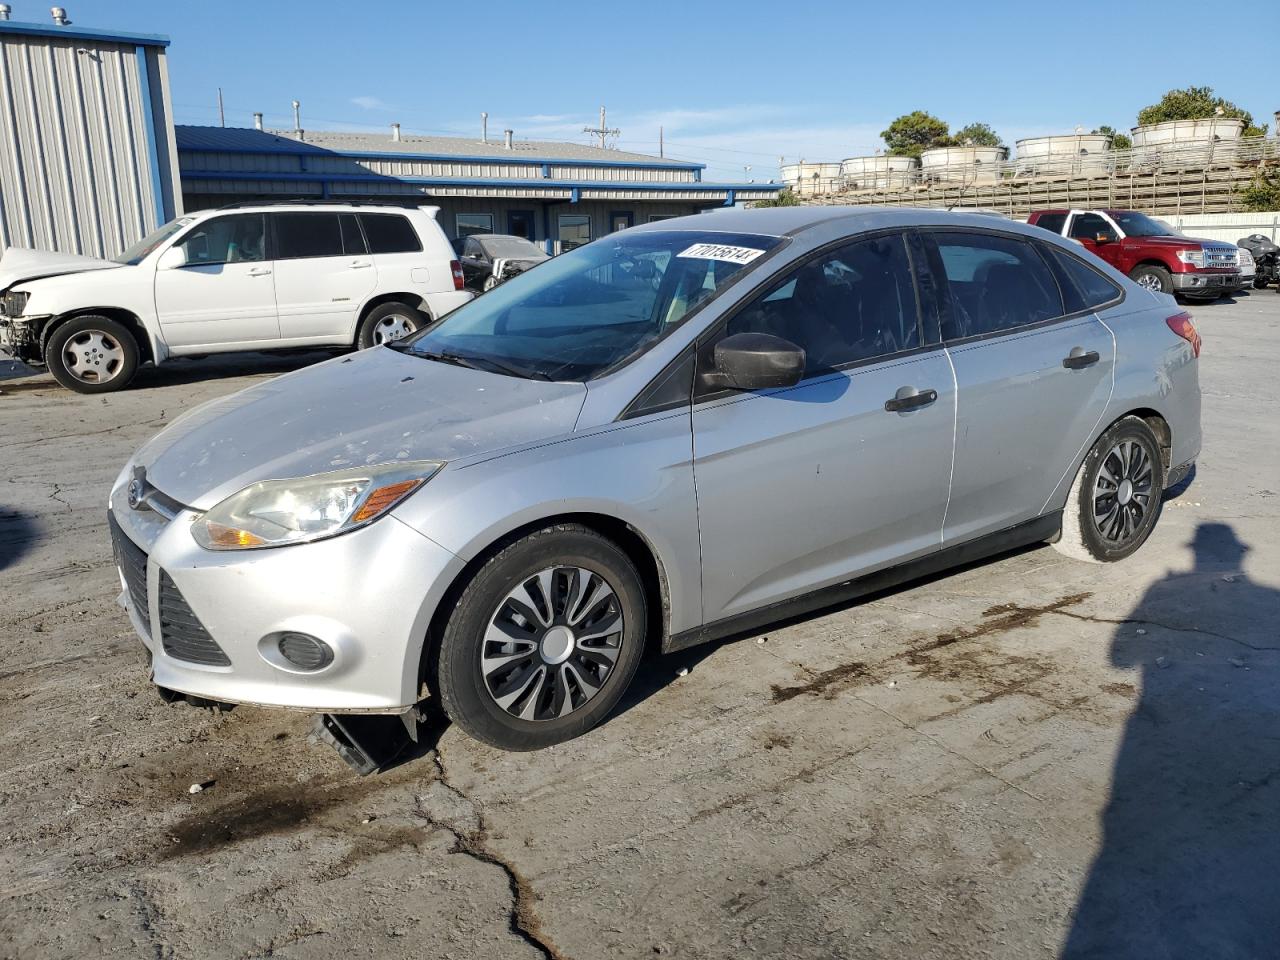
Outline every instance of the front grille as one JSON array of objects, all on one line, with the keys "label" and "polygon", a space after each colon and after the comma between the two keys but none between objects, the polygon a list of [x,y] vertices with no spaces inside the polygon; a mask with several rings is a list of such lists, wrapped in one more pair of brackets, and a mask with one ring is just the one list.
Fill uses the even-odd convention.
[{"label": "front grille", "polygon": [[159,613],[161,641],[165,653],[174,658],[203,665],[230,666],[230,661],[192,610],[176,585],[165,571],[161,570],[159,574]]},{"label": "front grille", "polygon": [[1205,245],[1203,249],[1205,258],[1205,266],[1214,268],[1233,267],[1238,266],[1237,249],[1233,246],[1213,246]]},{"label": "front grille", "polygon": [[29,293],[23,292],[5,291],[0,298],[0,314],[12,318],[16,318],[22,316],[29,298]]},{"label": "front grille", "polygon": [[116,564],[124,578],[131,605],[135,613],[149,630],[149,612],[147,578],[147,554],[129,539],[121,528],[113,515],[109,512],[108,517],[114,555]]}]

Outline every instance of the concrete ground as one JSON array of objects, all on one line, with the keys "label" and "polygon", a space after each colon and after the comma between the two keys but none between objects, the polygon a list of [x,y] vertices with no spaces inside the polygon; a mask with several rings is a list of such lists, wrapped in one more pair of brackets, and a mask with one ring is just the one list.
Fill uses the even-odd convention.
[{"label": "concrete ground", "polygon": [[1280,297],[1269,291],[1192,309],[1202,331],[1205,447],[1195,481],[1169,501],[1151,542],[1130,561],[1104,567],[1070,562],[1048,547],[1026,551],[735,642],[652,660],[623,710],[590,736],[537,754],[502,754],[439,726],[428,732],[435,749],[379,777],[356,779],[332,750],[308,743],[309,717],[246,707],[220,714],[157,699],[122,610],[104,520],[106,489],[133,448],[188,407],[305,362],[262,358],[206,361],[144,372],[133,390],[104,397],[73,396],[44,376],[0,383],[0,957],[557,957],[994,957],[1257,958],[1280,954],[1280,459]]}]

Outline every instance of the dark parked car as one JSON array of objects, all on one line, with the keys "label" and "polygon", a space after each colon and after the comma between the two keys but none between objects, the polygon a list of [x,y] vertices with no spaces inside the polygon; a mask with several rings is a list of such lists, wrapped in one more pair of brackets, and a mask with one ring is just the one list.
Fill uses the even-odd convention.
[{"label": "dark parked car", "polygon": [[549,255],[531,241],[514,235],[491,234],[475,234],[452,241],[463,268],[466,287],[478,291],[488,291],[505,280],[549,259]]}]

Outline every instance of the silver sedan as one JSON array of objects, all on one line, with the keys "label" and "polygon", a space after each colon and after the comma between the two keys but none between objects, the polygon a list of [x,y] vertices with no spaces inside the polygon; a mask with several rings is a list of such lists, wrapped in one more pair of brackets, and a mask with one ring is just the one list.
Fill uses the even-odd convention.
[{"label": "silver sedan", "polygon": [[109,499],[123,601],[148,652],[156,685],[196,697],[330,712],[404,713],[431,694],[468,734],[507,749],[535,749],[580,735],[602,721],[621,699],[647,647],[673,651],[1041,540],[1085,561],[1119,561],[1139,548],[1159,518],[1163,491],[1188,473],[1200,449],[1199,334],[1170,297],[1142,289],[1101,261],[1041,230],[989,217],[913,210],[805,207],[723,212],[635,227],[579,248],[514,279],[408,339],[313,366],[203,406],[146,443],[123,469]]}]

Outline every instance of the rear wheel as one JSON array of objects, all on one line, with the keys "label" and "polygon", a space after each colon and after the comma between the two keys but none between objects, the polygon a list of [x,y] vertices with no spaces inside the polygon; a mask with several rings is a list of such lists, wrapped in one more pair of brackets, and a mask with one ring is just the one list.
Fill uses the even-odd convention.
[{"label": "rear wheel", "polygon": [[1143,288],[1157,292],[1169,294],[1173,294],[1173,286],[1171,274],[1168,270],[1162,267],[1153,265],[1139,265],[1132,270],[1129,277]]},{"label": "rear wheel", "polygon": [[401,302],[389,302],[371,309],[361,325],[357,339],[357,348],[362,349],[396,341],[409,335],[425,325],[425,320],[421,312],[408,304]]},{"label": "rear wheel", "polygon": [[640,662],[647,629],[647,613],[643,585],[634,564],[616,544],[584,526],[566,523],[532,533],[495,554],[465,587],[446,624],[434,666],[444,712],[469,735],[502,749],[522,751],[542,748],[579,736],[600,723],[624,694]]},{"label": "rear wheel", "polygon": [[61,385],[79,393],[103,393],[121,389],[127,385],[136,371],[139,360],[138,346],[129,330],[119,322],[103,316],[88,315],[74,318],[55,328],[45,344],[45,360],[50,372]]},{"label": "rear wheel", "polygon": [[1108,429],[1085,457],[1069,494],[1063,513],[1062,537],[1053,545],[1061,552],[1076,559],[1092,562],[1111,562],[1123,559],[1137,550],[1150,535],[1161,513],[1165,474],[1159,443],[1150,427],[1138,417],[1125,417]]}]

